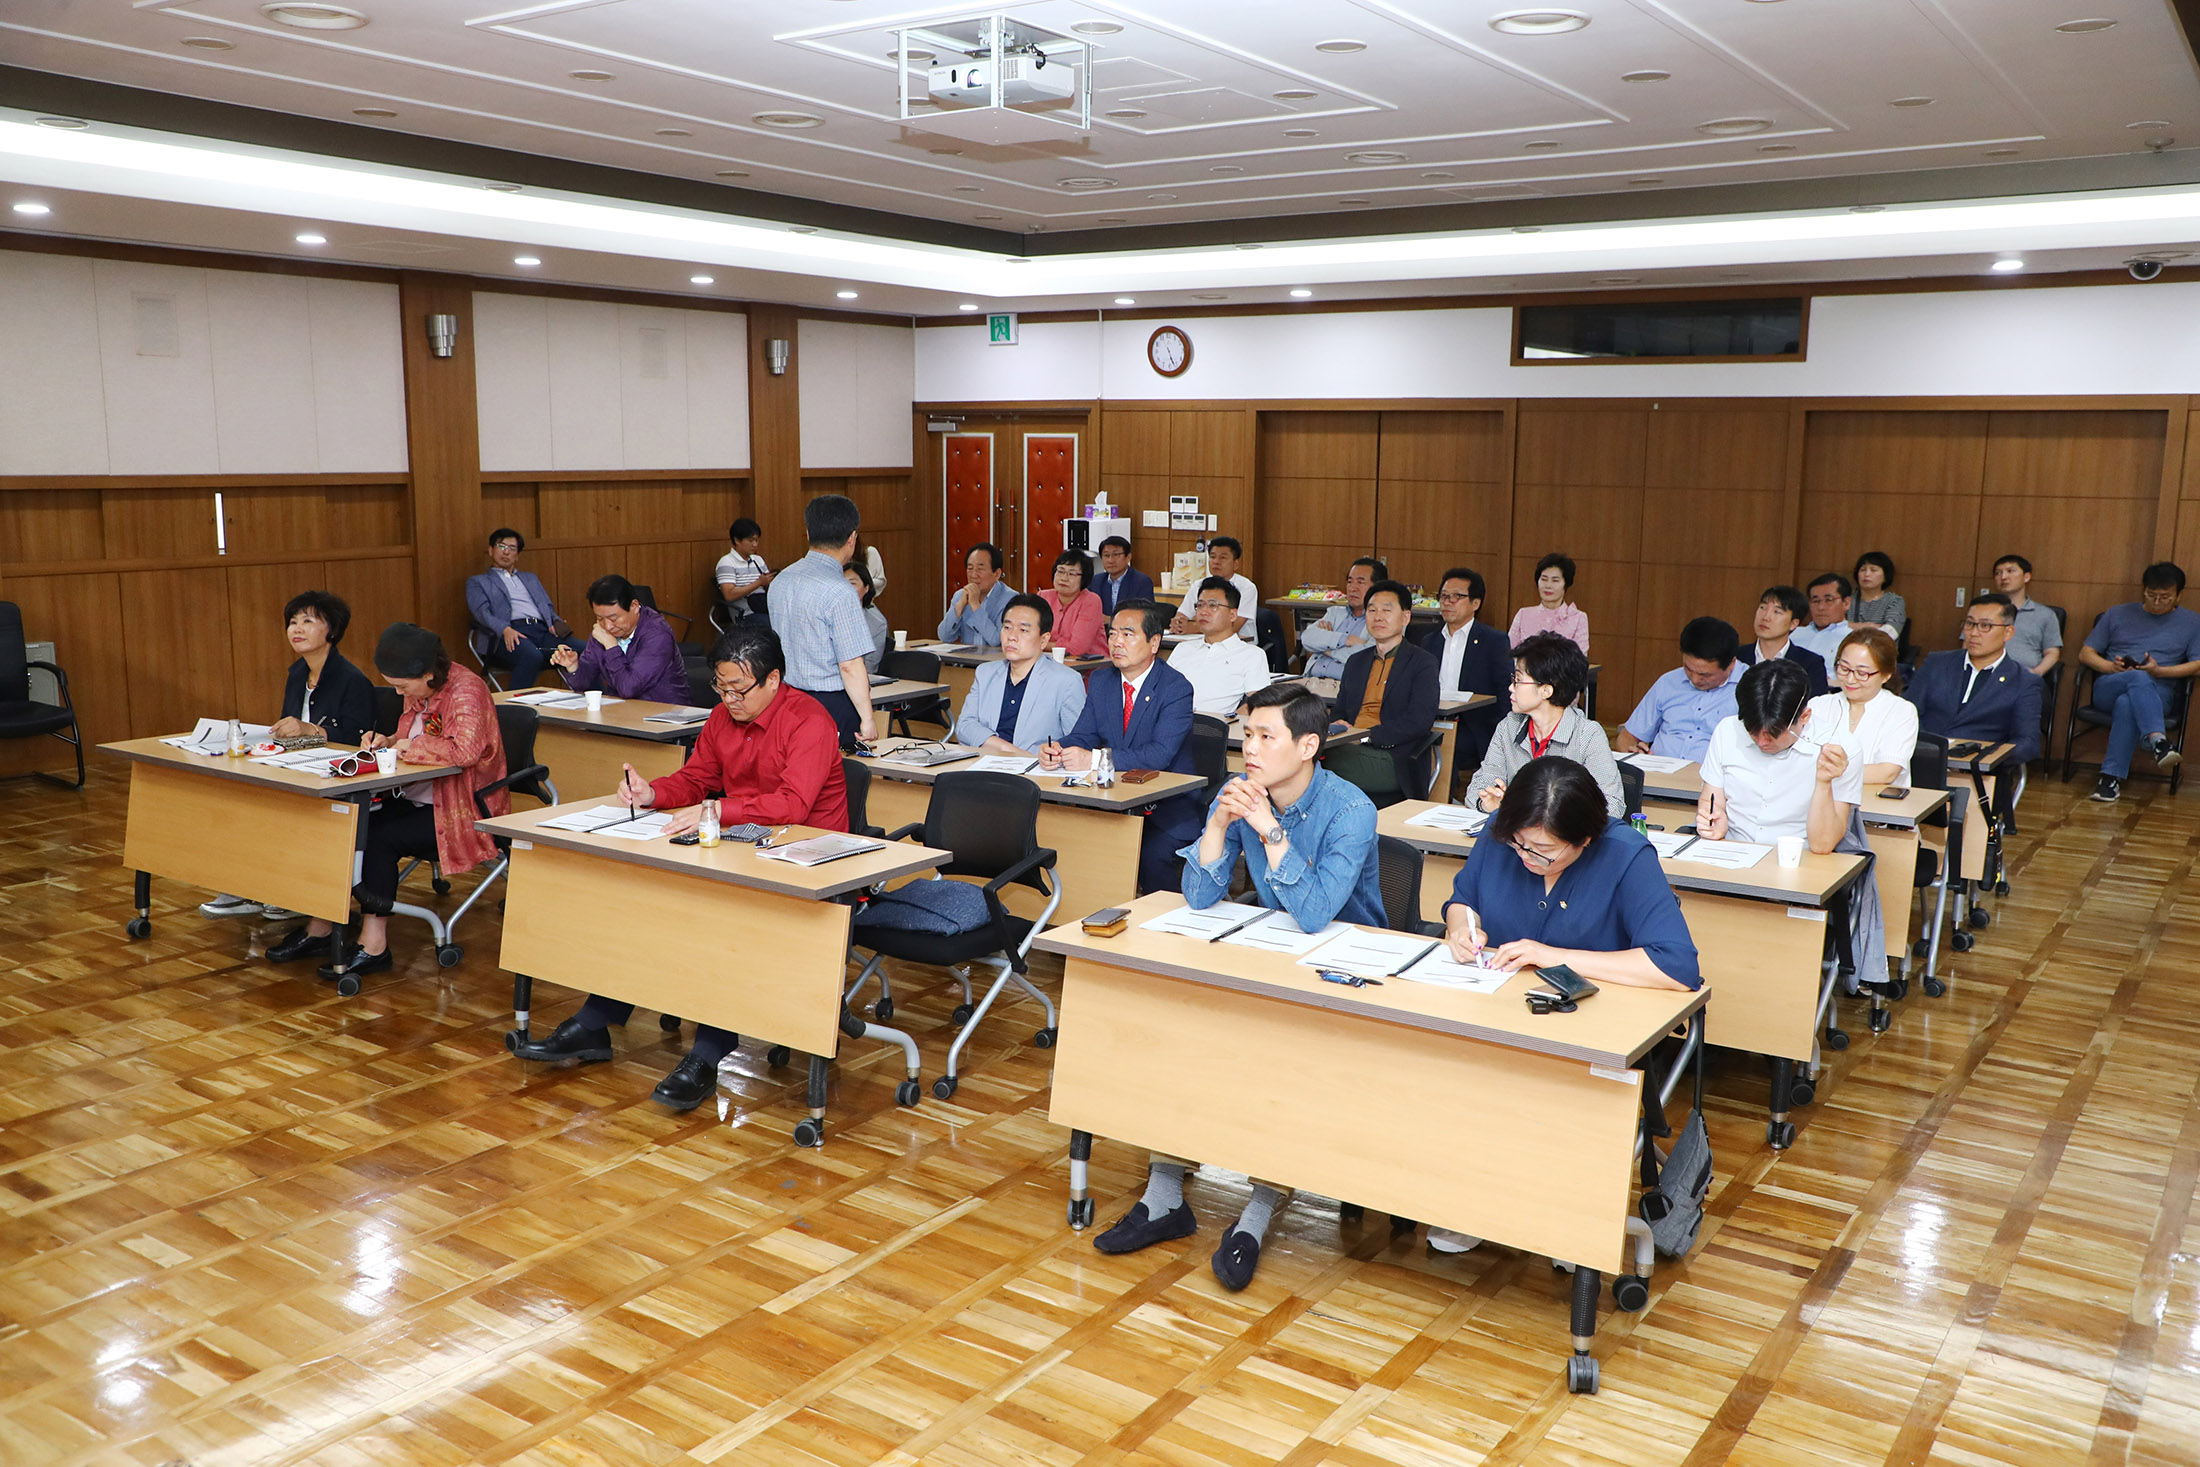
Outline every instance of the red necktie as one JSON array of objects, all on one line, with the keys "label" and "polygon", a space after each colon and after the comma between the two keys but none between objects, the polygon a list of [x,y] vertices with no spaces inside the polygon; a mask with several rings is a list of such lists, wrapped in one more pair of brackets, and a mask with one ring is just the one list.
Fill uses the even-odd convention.
[{"label": "red necktie", "polygon": [[1123,686],[1123,720],[1124,728],[1127,735],[1133,709],[1135,694],[1133,686],[1125,682]]}]

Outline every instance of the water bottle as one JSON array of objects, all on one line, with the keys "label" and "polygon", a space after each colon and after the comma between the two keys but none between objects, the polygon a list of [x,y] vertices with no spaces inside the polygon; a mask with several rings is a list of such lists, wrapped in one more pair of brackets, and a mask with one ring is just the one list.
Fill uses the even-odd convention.
[{"label": "water bottle", "polygon": [[246,746],[241,721],[233,716],[228,725],[227,751],[230,756],[241,756],[246,752]]},{"label": "water bottle", "polygon": [[706,848],[715,848],[721,843],[721,828],[719,814],[719,801],[709,798],[702,803],[698,830],[699,846]]},{"label": "water bottle", "polygon": [[1093,783],[1095,787],[1103,789],[1112,788],[1116,782],[1116,774],[1112,759],[1112,750],[1104,747],[1095,751],[1093,770]]},{"label": "water bottle", "polygon": [[1645,814],[1638,811],[1629,815],[1628,820],[1629,826],[1637,832],[1646,836],[1649,832],[1647,819]]}]

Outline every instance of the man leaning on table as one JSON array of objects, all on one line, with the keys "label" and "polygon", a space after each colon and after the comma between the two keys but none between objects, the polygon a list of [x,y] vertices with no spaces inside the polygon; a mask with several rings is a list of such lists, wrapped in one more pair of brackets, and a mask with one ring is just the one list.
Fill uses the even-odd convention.
[{"label": "man leaning on table", "polygon": [[[1211,806],[1199,838],[1177,852],[1185,861],[1180,885],[1188,906],[1205,909],[1226,898],[1236,863],[1243,859],[1261,906],[1288,913],[1303,931],[1316,933],[1332,921],[1384,925],[1374,807],[1365,794],[1318,765],[1330,710],[1319,697],[1298,684],[1264,688],[1247,698],[1243,738],[1244,774],[1228,781]],[[1191,1161],[1153,1152],[1146,1190],[1128,1214],[1093,1240],[1097,1250],[1118,1255],[1190,1235],[1198,1226],[1182,1185]],[[1255,1275],[1267,1227],[1288,1190],[1256,1179],[1246,1209],[1224,1235],[1210,1261],[1216,1279],[1232,1291],[1245,1289]]]},{"label": "man leaning on table", "polygon": [[991,755],[1035,756],[1045,744],[1064,738],[1075,726],[1086,701],[1084,677],[1051,658],[1052,609],[1042,597],[1025,593],[1010,599],[1001,619],[1003,659],[978,665],[970,692],[965,697],[953,730],[957,742]]},{"label": "man leaning on table", "polygon": [[525,538],[515,529],[501,526],[489,536],[490,569],[468,579],[466,597],[475,632],[484,639],[483,661],[489,666],[509,668],[512,689],[531,688],[555,649],[566,646],[577,652],[581,645],[555,610],[545,586],[533,572],[517,569]]},{"label": "man leaning on table", "polygon": [[1193,687],[1195,712],[1225,719],[1232,718],[1247,695],[1270,684],[1271,674],[1264,652],[1237,636],[1240,592],[1232,581],[1211,575],[1200,583],[1194,604],[1198,637],[1179,644],[1168,656],[1168,665],[1189,679]]},{"label": "man leaning on table", "polygon": [[1305,670],[1309,677],[1337,680],[1342,678],[1347,659],[1375,645],[1367,628],[1365,605],[1368,592],[1375,583],[1389,578],[1384,562],[1364,555],[1350,563],[1345,583],[1346,602],[1330,606],[1319,620],[1299,634],[1298,643],[1311,654]]},{"label": "man leaning on table", "polygon": [[937,629],[940,642],[989,647],[1000,646],[1001,615],[1017,592],[1003,578],[1005,558],[999,546],[982,541],[971,548],[965,559],[966,584],[953,593]]},{"label": "man leaning on table", "polygon": [[1738,660],[1739,634],[1731,624],[1715,617],[1697,617],[1684,626],[1680,639],[1681,666],[1659,676],[1612,741],[1616,753],[1645,752],[1699,763],[1719,722],[1737,712],[1736,689],[1747,667]]},{"label": "man leaning on table", "polygon": [[[636,807],[685,807],[668,822],[665,835],[685,834],[698,826],[702,799],[720,798],[723,824],[804,825],[842,832],[848,828],[847,794],[834,720],[814,697],[785,684],[781,638],[763,626],[743,624],[721,638],[712,651],[714,683],[720,702],[703,724],[694,751],[680,771],[648,782],[628,766],[617,798]],[[518,1046],[514,1053],[533,1061],[603,1062],[613,1057],[607,1026],[627,1023],[634,1005],[592,993],[578,1011],[543,1039]],[[691,1050],[654,1090],[651,1098],[677,1112],[693,1109],[714,1091],[718,1064],[738,1045],[738,1035],[700,1024]]]},{"label": "man leaning on table", "polygon": [[582,652],[560,645],[549,656],[569,688],[581,691],[603,689],[618,698],[686,705],[689,697],[687,678],[676,638],[665,619],[653,608],[641,604],[634,587],[625,577],[614,574],[598,578],[586,590],[594,620],[588,644]]}]

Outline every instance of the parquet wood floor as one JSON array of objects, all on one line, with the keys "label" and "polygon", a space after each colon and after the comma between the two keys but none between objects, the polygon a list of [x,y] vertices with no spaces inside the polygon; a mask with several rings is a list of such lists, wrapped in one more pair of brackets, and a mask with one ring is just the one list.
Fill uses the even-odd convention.
[{"label": "parquet wood floor", "polygon": [[[1786,1154],[1764,1148],[1761,1070],[1731,1055],[1713,1069],[1718,1185],[1696,1254],[1659,1272],[1644,1313],[1604,1317],[1600,1396],[1564,1393],[1564,1285],[1543,1262],[1491,1248],[1443,1260],[1304,1198],[1283,1214],[1253,1288],[1226,1295],[1206,1265],[1243,1180],[1198,1177],[1199,1237],[1129,1258],[1107,1259],[1064,1227],[1067,1135],[1046,1122],[1047,1055],[1024,1044],[1036,1015],[1015,1006],[974,1045],[959,1095],[898,1109],[885,1050],[839,1068],[827,1147],[795,1149],[801,1075],[742,1051],[713,1106],[677,1118],[646,1098],[681,1048],[639,1015],[611,1066],[529,1069],[503,1052],[510,983],[495,967],[495,913],[471,928],[465,965],[440,972],[417,926],[396,924],[401,968],[352,1000],[259,961],[260,927],[197,917],[199,893],[158,884],[154,939],[124,942],[123,777],[103,769],[82,797],[19,780],[0,784],[0,1451],[7,1467],[442,1464],[854,1467],[858,1464],[1425,1467],[1465,1464],[2145,1464],[2200,1463],[2200,889],[2200,803],[2143,786],[2111,808],[2047,779],[2027,794],[2016,890],[1940,1001],[1913,994],[1878,1038],[1861,1021]],[[938,1072],[953,993],[942,975],[908,973],[896,998]],[[1102,1142],[1093,1169],[1103,1223],[1136,1196],[1144,1158]],[[1380,1075],[1308,1076],[1383,1126]],[[575,998],[550,989],[535,1004],[554,1023]]]}]

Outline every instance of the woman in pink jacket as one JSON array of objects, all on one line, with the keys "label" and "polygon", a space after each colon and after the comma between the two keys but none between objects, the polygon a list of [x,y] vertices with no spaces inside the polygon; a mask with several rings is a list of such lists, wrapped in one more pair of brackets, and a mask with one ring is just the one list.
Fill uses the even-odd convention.
[{"label": "woman in pink jacket", "polygon": [[1039,594],[1053,612],[1052,646],[1065,648],[1070,658],[1090,658],[1106,656],[1105,619],[1099,596],[1089,589],[1092,573],[1092,561],[1080,551],[1066,550],[1053,563],[1053,586]]}]

